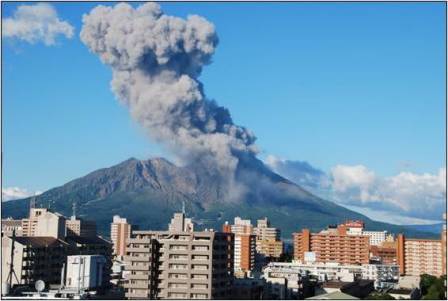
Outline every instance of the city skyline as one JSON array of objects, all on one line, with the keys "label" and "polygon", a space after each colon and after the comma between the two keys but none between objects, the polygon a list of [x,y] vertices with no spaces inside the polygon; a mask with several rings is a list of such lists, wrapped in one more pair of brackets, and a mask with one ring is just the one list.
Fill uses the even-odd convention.
[{"label": "city skyline", "polygon": [[[376,211],[389,213],[395,223],[427,223],[441,221],[446,195],[445,143],[444,130],[444,64],[444,6],[440,4],[285,4],[280,6],[269,4],[202,4],[160,3],[165,13],[182,17],[191,14],[201,15],[215,26],[220,40],[211,64],[205,67],[200,79],[204,84],[207,95],[229,109],[236,124],[245,126],[256,134],[260,157],[274,170],[318,195],[378,219]],[[118,104],[109,88],[111,73],[80,41],[81,17],[98,3],[82,3],[75,6],[68,4],[52,4],[57,22],[67,22],[60,32],[48,33],[54,40],[43,37],[28,38],[13,32],[4,33],[3,66],[4,77],[3,116],[4,189],[20,188],[10,194],[30,193],[47,190],[98,169],[115,164],[130,157],[145,159],[151,156],[163,156],[177,162],[175,155],[147,138],[143,130],[131,119],[125,106]],[[26,17],[14,14],[21,5],[32,6],[27,4],[3,4],[3,19],[27,23]],[[430,210],[422,212],[420,202]],[[239,10],[232,10],[232,5],[237,5]]]}]

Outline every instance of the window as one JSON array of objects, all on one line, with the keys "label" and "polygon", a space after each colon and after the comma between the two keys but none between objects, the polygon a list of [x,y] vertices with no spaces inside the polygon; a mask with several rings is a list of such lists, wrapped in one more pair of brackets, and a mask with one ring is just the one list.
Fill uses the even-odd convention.
[{"label": "window", "polygon": [[188,260],[188,255],[182,254],[183,255],[177,254],[170,254],[169,257],[171,259],[184,260]]},{"label": "window", "polygon": [[197,270],[206,270],[208,269],[208,265],[204,265],[194,264],[193,266],[192,264],[192,269]]},{"label": "window", "polygon": [[185,264],[169,264],[169,269],[187,269],[187,265]]},{"label": "window", "polygon": [[170,245],[170,250],[188,250],[188,247],[185,245]]},{"label": "window", "polygon": [[187,284],[185,283],[169,283],[168,286],[168,288],[187,288]]},{"label": "window", "polygon": [[191,275],[192,279],[201,279],[205,280],[208,279],[208,275],[198,274],[193,274]]},{"label": "window", "polygon": [[207,289],[208,287],[208,285],[206,284],[199,284],[193,283],[192,285],[191,283],[191,288],[196,289]]},{"label": "window", "polygon": [[193,250],[200,251],[207,251],[209,250],[209,246],[202,246],[194,245],[193,248]]},{"label": "window", "polygon": [[208,260],[209,258],[209,256],[207,255],[193,255],[192,258],[194,260]]}]

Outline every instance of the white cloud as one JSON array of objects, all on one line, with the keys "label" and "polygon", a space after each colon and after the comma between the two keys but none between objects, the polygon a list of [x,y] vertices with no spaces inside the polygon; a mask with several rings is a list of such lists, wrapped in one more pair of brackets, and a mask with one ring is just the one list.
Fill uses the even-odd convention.
[{"label": "white cloud", "polygon": [[347,205],[341,204],[343,206],[349,209],[362,214],[372,219],[377,221],[395,224],[400,225],[427,225],[441,223],[440,219],[436,220],[418,218],[401,215],[396,212],[392,212],[383,210],[376,210],[372,208],[351,205]]},{"label": "white cloud", "polygon": [[[294,182],[313,193],[321,197],[343,205],[359,208],[364,208],[369,211],[354,210],[362,213],[369,212],[373,214],[377,220],[387,221],[399,223],[425,223],[425,221],[441,221],[442,213],[446,211],[445,205],[446,193],[446,169],[442,168],[436,173],[422,173],[404,172],[388,177],[382,177],[363,165],[338,165],[332,168],[328,174],[303,161],[282,160],[274,156],[268,156],[265,160],[266,164],[274,171]],[[385,216],[386,220],[379,216]]]},{"label": "white cloud", "polygon": [[41,194],[43,192],[39,191],[31,192],[27,191],[27,189],[23,189],[18,187],[8,187],[6,188],[2,188],[2,200],[4,201],[8,201],[12,200],[25,198],[30,196],[37,195]]},{"label": "white cloud", "polygon": [[336,200],[342,203],[353,205],[369,207],[376,209],[386,209],[398,212],[402,212],[410,216],[431,219],[440,218],[443,212],[446,196],[446,168],[441,168],[437,174],[432,174],[428,173],[418,174],[410,172],[402,172],[397,175],[389,177],[382,177],[378,176],[372,171],[363,166],[344,166],[340,165],[332,169],[331,173],[333,193]]},{"label": "white cloud", "polygon": [[56,44],[56,38],[61,34],[67,38],[72,38],[74,31],[74,27],[67,22],[60,20],[54,7],[48,4],[42,3],[34,5],[23,5],[19,6],[12,17],[3,19],[2,22],[3,29],[2,30],[4,37],[14,38],[20,40],[33,44],[37,42],[42,42],[47,46]]}]

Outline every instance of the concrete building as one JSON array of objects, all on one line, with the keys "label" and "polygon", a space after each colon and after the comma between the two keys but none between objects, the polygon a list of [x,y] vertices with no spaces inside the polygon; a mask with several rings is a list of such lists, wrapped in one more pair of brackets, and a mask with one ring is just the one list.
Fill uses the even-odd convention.
[{"label": "concrete building", "polygon": [[342,224],[342,225],[346,227],[347,231],[347,235],[361,235],[368,236],[369,238],[369,242],[370,246],[378,246],[382,244],[386,239],[388,235],[387,231],[370,231],[364,230],[365,225],[363,221],[359,220],[353,221],[349,220]]},{"label": "concrete building", "polygon": [[60,284],[62,267],[66,259],[66,253],[67,243],[59,239],[52,237],[16,237],[14,238],[6,236],[2,236],[2,287],[6,287],[7,284],[11,284],[11,287],[18,284],[28,285],[33,286],[37,280],[42,280],[48,285],[55,285]]},{"label": "concrete building", "polygon": [[296,265],[288,263],[287,264],[270,262],[263,270],[263,274],[262,278],[266,281],[265,290],[265,297],[269,299],[303,299],[314,295],[314,287],[317,283],[311,283],[308,276],[309,272]]},{"label": "concrete building", "polygon": [[127,239],[129,239],[131,234],[131,225],[127,222],[126,218],[122,218],[117,215],[115,215],[111,224],[111,232],[110,236],[113,244],[113,254],[116,256],[122,257],[126,254],[126,249]]},{"label": "concrete building", "polygon": [[15,231],[15,235],[18,236],[22,236],[22,221],[20,220],[15,220],[11,218],[7,218],[9,219],[2,219],[1,221],[2,231],[2,235],[8,236],[12,236],[14,229]]},{"label": "concrete building", "polygon": [[387,233],[387,231],[367,231],[363,230],[361,234],[369,237],[369,244],[372,246],[379,246],[384,242],[386,241]]},{"label": "concrete building", "polygon": [[234,224],[229,226],[227,221],[223,226],[223,231],[226,232],[231,231],[235,235],[234,242],[234,268],[235,276],[240,277],[244,277],[252,271],[255,265],[256,243],[256,236],[253,234],[254,230],[250,220],[244,220],[239,217],[235,217]]},{"label": "concrete building", "polygon": [[305,261],[305,253],[312,252],[315,254],[315,261],[324,263],[329,262],[344,264],[369,264],[369,237],[360,235],[347,235],[347,229],[345,225],[341,225],[337,227],[331,227],[318,233],[312,233],[307,229],[303,229],[302,232],[296,233],[293,234],[294,248],[294,260]]},{"label": "concrete building", "polygon": [[272,227],[271,226],[269,221],[266,217],[257,221],[257,227],[253,228],[253,233],[256,237],[256,249],[257,253],[261,254],[267,257],[279,258],[283,252],[283,243],[280,239],[281,234],[279,229]]},{"label": "concrete building", "polygon": [[25,219],[22,219],[22,235],[30,237],[36,236],[47,237],[52,237],[60,239],[64,239],[66,235],[66,218],[62,215],[58,213],[53,212],[46,208],[31,208],[30,211],[29,218]]},{"label": "concrete building", "polygon": [[445,220],[445,224],[443,226],[441,234],[441,238],[442,254],[442,274],[445,275],[447,274],[447,269],[446,271],[447,265],[447,234],[446,217],[446,213],[443,214],[443,219]]},{"label": "concrete building", "polygon": [[394,265],[398,264],[397,259],[397,251],[396,244],[394,243],[385,244],[383,241],[383,244],[379,246],[370,246],[369,250],[370,254],[370,260],[378,262],[384,264]]},{"label": "concrete building", "polygon": [[442,240],[416,239],[409,239],[404,237],[404,235],[400,234],[397,239],[397,261],[400,267],[400,275],[415,276],[419,276],[426,273],[431,275],[438,276],[442,275],[443,271],[442,264],[443,260],[442,247]]},{"label": "concrete building", "polygon": [[173,218],[171,220],[168,231],[173,232],[193,232],[194,230],[194,225],[191,219],[190,218],[186,218],[185,213],[175,213]]},{"label": "concrete building", "polygon": [[103,282],[102,286],[106,286],[109,284],[112,271],[112,244],[100,237],[86,237],[74,236],[72,237],[68,237],[64,240],[68,243],[67,255],[102,255],[105,259],[105,263],[103,266],[103,276],[102,278]]},{"label": "concrete building", "polygon": [[387,285],[390,287],[399,281],[399,265],[377,264],[362,265],[362,279],[374,280],[374,284],[376,288],[382,288],[387,286],[386,283],[391,285]]},{"label": "concrete building", "polygon": [[249,234],[235,234],[234,253],[234,268],[235,274],[241,275],[243,276],[251,272],[255,265],[256,239],[255,235]]},{"label": "concrete building", "polygon": [[71,218],[66,220],[66,236],[76,236],[89,237],[93,237],[97,236],[97,233],[96,224],[94,221],[90,221],[79,218],[73,215]]},{"label": "concrete building", "polygon": [[233,234],[209,231],[197,232],[192,231],[193,228],[188,226],[189,222],[184,215],[176,214],[169,226],[172,231],[132,231],[131,237],[128,241],[127,254],[124,258],[127,272],[129,270],[129,279],[125,286],[127,298],[132,299],[152,298],[163,299],[228,299],[231,295],[233,274],[232,265],[229,266],[229,246],[233,239]]},{"label": "concrete building", "polygon": [[231,228],[231,232],[235,234],[235,235],[242,234],[253,234],[253,227],[251,223],[251,220],[246,220],[242,219],[239,217],[235,217],[234,220],[234,224],[230,226]]},{"label": "concrete building", "polygon": [[103,284],[103,277],[104,267],[106,263],[105,257],[100,255],[76,255],[67,257],[66,274],[66,279],[65,284],[66,288],[85,290],[92,290],[101,287]]}]

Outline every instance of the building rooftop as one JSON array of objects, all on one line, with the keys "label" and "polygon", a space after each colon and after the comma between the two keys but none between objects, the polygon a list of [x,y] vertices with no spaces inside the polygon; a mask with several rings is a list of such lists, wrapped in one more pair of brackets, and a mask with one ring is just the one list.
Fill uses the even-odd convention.
[{"label": "building rooftop", "polygon": [[359,300],[359,298],[354,297],[350,295],[337,291],[331,293],[320,295],[308,298],[306,299],[309,300]]},{"label": "building rooftop", "polygon": [[69,243],[84,244],[96,244],[108,245],[112,244],[108,241],[100,237],[86,237],[76,236],[72,236],[70,237],[66,237],[65,241]]},{"label": "building rooftop", "polygon": [[67,243],[59,239],[57,239],[53,237],[36,237],[38,236],[32,237],[20,237],[18,236],[13,239],[18,243],[24,245],[28,245],[34,247],[38,247],[59,246],[63,246],[67,245]]}]

